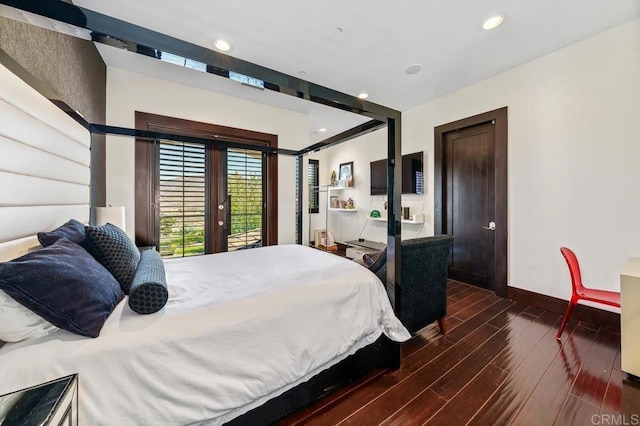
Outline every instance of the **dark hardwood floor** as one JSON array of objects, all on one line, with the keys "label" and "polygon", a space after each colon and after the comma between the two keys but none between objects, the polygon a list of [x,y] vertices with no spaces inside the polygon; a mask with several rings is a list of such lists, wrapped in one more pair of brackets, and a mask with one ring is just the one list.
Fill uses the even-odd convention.
[{"label": "dark hardwood floor", "polygon": [[628,382],[620,368],[620,337],[618,332],[599,328],[582,322],[570,322],[560,344],[554,339],[561,316],[541,309],[494,296],[491,292],[450,280],[448,287],[447,335],[441,336],[436,322],[422,330],[420,334],[403,344],[403,363],[398,371],[379,370],[374,372],[348,388],[340,390],[311,406],[284,419],[280,425],[489,425],[583,425],[640,424],[640,386]]}]

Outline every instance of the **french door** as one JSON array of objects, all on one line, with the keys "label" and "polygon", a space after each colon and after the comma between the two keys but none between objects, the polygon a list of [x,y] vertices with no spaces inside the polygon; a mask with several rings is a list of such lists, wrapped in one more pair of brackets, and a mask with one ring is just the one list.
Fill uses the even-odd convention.
[{"label": "french door", "polygon": [[227,251],[261,247],[267,222],[265,207],[265,194],[266,186],[264,182],[266,160],[266,155],[258,151],[243,149],[226,149],[226,180],[224,184],[226,205],[217,206],[226,212],[226,229],[224,233],[223,244]]},{"label": "french door", "polygon": [[196,144],[161,140],[156,142],[158,154],[156,211],[158,227],[158,248],[163,257],[179,257],[260,247],[262,243],[266,221],[264,197],[265,155],[259,151],[244,149],[222,149]]},{"label": "french door", "polygon": [[[259,149],[227,147],[216,144],[205,144],[158,139],[152,141],[136,140],[136,241],[138,245],[155,245],[163,257],[181,257],[254,248],[277,243],[277,212],[276,208],[277,190],[277,171],[274,167],[275,155],[265,153]],[[158,118],[149,114],[136,113],[154,121],[145,123],[148,130],[168,133],[168,129],[158,124]],[[195,132],[187,127],[191,123],[179,119],[180,128],[172,128],[170,133],[191,135]],[[209,135],[199,131],[196,137],[235,141],[231,136],[224,137],[218,132]],[[248,141],[245,137],[243,145],[265,146],[265,142],[260,140]],[[165,120],[178,120],[161,117]],[[253,135],[257,132],[247,132]]]}]

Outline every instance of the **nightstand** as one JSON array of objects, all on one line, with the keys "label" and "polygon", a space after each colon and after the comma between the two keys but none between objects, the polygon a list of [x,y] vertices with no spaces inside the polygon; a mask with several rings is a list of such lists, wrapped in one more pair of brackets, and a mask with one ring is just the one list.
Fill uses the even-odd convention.
[{"label": "nightstand", "polygon": [[77,375],[72,375],[60,379],[8,394],[0,396],[0,424],[18,425],[78,426],[78,394]]}]

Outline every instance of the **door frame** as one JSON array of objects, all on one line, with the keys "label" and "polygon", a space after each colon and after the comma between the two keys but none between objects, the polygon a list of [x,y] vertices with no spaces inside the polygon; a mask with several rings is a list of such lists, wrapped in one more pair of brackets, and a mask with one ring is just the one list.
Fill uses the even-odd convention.
[{"label": "door frame", "polygon": [[447,232],[443,225],[447,222],[443,216],[445,212],[443,207],[446,203],[446,184],[447,180],[445,174],[446,169],[445,146],[446,134],[454,131],[488,122],[495,121],[495,131],[494,138],[495,148],[494,152],[495,172],[495,221],[497,225],[495,233],[494,286],[495,294],[501,297],[508,297],[508,205],[508,157],[507,144],[508,140],[507,113],[507,107],[498,109],[438,126],[434,128],[434,235],[440,235]]},{"label": "door frame", "polygon": [[[263,168],[263,175],[266,180],[264,201],[266,205],[264,210],[263,221],[267,218],[271,218],[264,227],[263,245],[278,245],[278,157],[275,151],[278,145],[278,136],[271,134],[166,116],[143,112],[135,111],[135,120],[136,130],[152,130],[157,131],[166,130],[169,134],[199,137],[216,141],[235,141],[258,146],[268,146],[275,149],[273,153],[267,153]],[[135,141],[135,236],[136,244],[140,246],[156,245],[155,238],[157,225],[156,216],[155,171],[152,166],[155,154],[153,141],[138,137]],[[217,205],[226,200],[216,199],[223,190],[221,181],[215,189],[212,182],[208,181],[207,186],[216,196],[210,198],[206,211],[214,223],[220,220],[226,221],[226,211],[223,217],[218,217]],[[217,251],[221,243],[213,238],[211,229],[207,239],[213,246],[208,246],[206,250]],[[213,153],[216,158],[221,154]],[[224,164],[226,174],[226,160]]]}]

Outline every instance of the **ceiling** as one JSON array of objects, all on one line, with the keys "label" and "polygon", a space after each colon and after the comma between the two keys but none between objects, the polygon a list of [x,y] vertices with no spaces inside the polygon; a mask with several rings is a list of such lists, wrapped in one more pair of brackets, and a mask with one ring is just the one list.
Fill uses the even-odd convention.
[{"label": "ceiling", "polygon": [[[230,55],[356,96],[363,91],[369,93],[369,101],[404,111],[477,82],[640,16],[640,0],[403,0],[388,1],[374,0],[326,0],[321,2],[305,0],[237,0],[224,2],[207,0],[135,0],[74,0],[74,4],[212,49],[214,39],[226,39],[231,45]],[[298,100],[277,101],[283,95],[242,87],[210,74],[192,78],[196,72],[146,58],[130,59],[133,54],[104,46],[99,49],[108,65],[128,69],[225,93],[298,111],[310,115],[310,138],[315,141],[365,121],[360,117],[319,106],[302,106]],[[493,31],[482,30],[482,21],[496,14],[504,16],[504,23]],[[423,71],[409,76],[404,70],[412,64],[420,64]],[[327,127],[329,132],[317,135],[317,127]],[[201,77],[224,81],[214,83],[205,81]]]},{"label": "ceiling", "polygon": [[[176,82],[211,91],[300,113],[308,116],[309,124],[309,142],[302,142],[299,148],[318,142],[370,120],[368,117],[348,112],[295,97],[268,90],[261,90],[243,85],[230,79],[198,71],[158,60],[124,50],[102,44],[96,44],[98,50],[105,62],[110,66],[133,71],[154,77]],[[319,132],[319,128],[325,128],[323,132]]]}]

